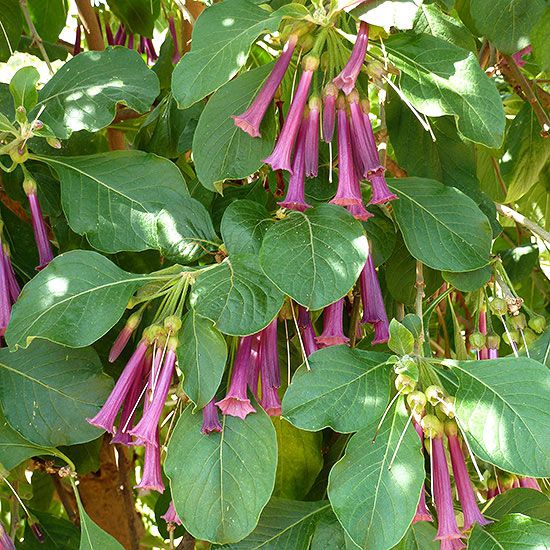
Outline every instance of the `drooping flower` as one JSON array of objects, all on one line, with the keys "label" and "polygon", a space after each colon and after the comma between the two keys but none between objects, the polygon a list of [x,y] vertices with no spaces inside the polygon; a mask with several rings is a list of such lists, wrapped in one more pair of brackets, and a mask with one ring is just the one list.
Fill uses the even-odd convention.
[{"label": "drooping flower", "polygon": [[[488,334],[487,333],[486,310],[481,310],[479,317],[479,332],[484,335]],[[478,360],[488,359],[489,357],[488,351],[486,347],[484,347],[478,350],[477,355]]]},{"label": "drooping flower", "polygon": [[241,338],[234,363],[230,386],[229,390],[225,398],[216,403],[224,415],[229,415],[238,417],[244,419],[248,414],[256,412],[247,395],[248,370],[251,353],[252,336],[246,336]]},{"label": "drooping flower", "polygon": [[118,335],[110,350],[108,358],[109,362],[114,362],[120,355],[126,346],[132,335],[141,322],[142,312],[140,311],[133,313],[128,319],[125,325]]},{"label": "drooping flower", "polygon": [[261,380],[262,386],[267,385],[272,387],[279,388],[281,384],[280,370],[277,335],[278,331],[278,322],[276,317],[266,328],[261,331]]},{"label": "drooping flower", "polygon": [[31,212],[31,218],[35,240],[37,245],[39,256],[39,265],[36,270],[42,270],[53,258],[53,254],[46,227],[42,214],[37,194],[37,188],[36,183],[32,177],[27,173],[24,180],[23,185],[24,190],[28,198]]},{"label": "drooping flower", "polygon": [[336,112],[336,102],[338,95],[338,89],[332,83],[328,83],[325,88],[323,98],[322,130],[322,138],[324,142],[329,143],[332,141],[335,126]]},{"label": "drooping flower", "polygon": [[173,44],[173,48],[172,63],[177,64],[181,57],[181,55],[178,44],[178,38],[175,23],[174,17],[170,15],[168,22],[169,31],[172,39]]},{"label": "drooping flower", "polygon": [[269,416],[280,416],[282,412],[281,407],[281,403],[277,387],[267,386],[262,386],[262,394],[261,398],[260,403],[262,407]]},{"label": "drooping flower", "polygon": [[520,477],[519,480],[520,487],[527,488],[529,488],[542,492],[541,488],[538,482],[535,478],[529,477]]},{"label": "drooping flower", "polygon": [[307,118],[307,127],[305,143],[305,175],[308,177],[316,177],[318,173],[319,141],[319,126],[321,102],[317,96],[312,96],[309,101],[309,112]]},{"label": "drooping flower", "polygon": [[204,408],[202,409],[203,419],[201,430],[203,434],[207,435],[213,432],[222,432],[222,427],[218,417],[218,412],[215,403],[215,397],[210,402],[206,404]]},{"label": "drooping flower", "polygon": [[134,49],[134,34],[130,34],[128,37],[128,41],[127,46],[128,49]]},{"label": "drooping flower", "polygon": [[[426,493],[424,484],[423,483],[419,501],[417,507],[416,513],[413,519],[413,524],[418,522],[425,521],[431,522],[433,519],[429,510],[426,503]],[[422,429],[419,423],[414,420],[413,419],[413,423],[421,442],[422,453],[424,451],[424,438]]]},{"label": "drooping flower", "polygon": [[525,56],[531,53],[532,49],[532,45],[529,45],[524,48],[516,52],[511,56],[518,67],[524,67],[526,63],[526,61],[522,58]]},{"label": "drooping flower", "polygon": [[[166,401],[175,367],[176,357],[176,352],[178,345],[178,339],[174,336],[170,336],[167,341],[166,346],[166,351],[162,367],[159,360],[157,368],[152,369],[152,374],[158,379],[151,382],[150,387],[151,394],[145,397],[149,399],[149,405],[144,411],[142,418],[134,428],[129,433],[140,443],[148,443],[152,445],[158,445],[158,424]],[[155,358],[152,363],[155,365]],[[155,373],[160,369],[159,374]]]},{"label": "drooping flower", "polygon": [[145,38],[142,36],[140,36],[139,39],[137,50],[139,54],[141,54],[145,53]]},{"label": "drooping flower", "polygon": [[4,335],[10,319],[11,313],[11,303],[7,269],[5,262],[1,261],[0,264],[0,337]]},{"label": "drooping flower", "polygon": [[290,63],[298,38],[297,34],[292,34],[285,45],[270,74],[252,103],[248,109],[240,115],[232,116],[237,126],[253,137],[261,137],[260,126],[262,121],[269,106],[272,102],[276,92],[281,83]]},{"label": "drooping flower", "polygon": [[361,293],[363,308],[363,314],[362,323],[374,324],[375,333],[375,337],[372,342],[373,345],[386,342],[389,337],[389,325],[378,278],[372,258],[372,254],[370,252],[360,276],[361,288]]},{"label": "drooping flower", "polygon": [[109,23],[106,20],[105,25],[105,32],[108,46],[114,46],[116,43]]},{"label": "drooping flower", "polygon": [[355,88],[356,81],[364,61],[368,44],[368,24],[362,21],[360,24],[354,47],[346,65],[340,73],[333,79],[333,83],[347,95]]},{"label": "drooping flower", "polygon": [[77,25],[75,35],[75,41],[72,54],[74,57],[82,51],[81,42],[81,34],[82,30],[80,22],[77,22]]},{"label": "drooping flower", "polygon": [[397,199],[397,196],[390,191],[387,185],[382,169],[377,172],[370,173],[368,177],[369,181],[371,183],[372,195],[369,204],[381,204]]},{"label": "drooping flower", "polygon": [[307,357],[308,357],[318,349],[315,332],[311,320],[309,313],[303,306],[298,306],[298,316],[297,321],[298,327],[304,348],[304,351]]},{"label": "drooping flower", "polygon": [[3,550],[15,550],[15,545],[12,539],[10,538],[1,522],[0,524],[0,548]]},{"label": "drooping flower", "polygon": [[155,50],[154,45],[151,39],[149,38],[145,38],[144,45],[145,52],[147,56],[147,60],[149,65],[152,65],[158,58],[158,56]]},{"label": "drooping flower", "polygon": [[273,152],[263,161],[271,166],[273,170],[281,169],[292,173],[291,164],[291,155],[303,118],[303,114],[313,75],[319,64],[319,59],[313,56],[309,55],[304,58],[302,65],[303,71],[293,99]]},{"label": "drooping flower", "polygon": [[361,194],[359,181],[354,164],[348,117],[346,111],[346,106],[344,98],[340,96],[337,103],[338,137],[338,186],[336,196],[329,202],[343,206],[352,205],[359,205],[363,203]]},{"label": "drooping flower", "polygon": [[346,208],[351,215],[358,220],[365,221],[374,216],[372,213],[368,211],[363,203],[356,205],[358,204],[350,205],[346,206]]},{"label": "drooping flower", "polygon": [[168,523],[172,523],[177,525],[181,525],[182,523],[179,517],[176,512],[173,500],[172,500],[166,512],[160,517],[163,519]]},{"label": "drooping flower", "polygon": [[320,344],[326,347],[341,344],[346,344],[350,339],[344,334],[343,319],[344,297],[339,300],[324,308],[323,313],[323,333],[316,338],[317,344]]},{"label": "drooping flower", "polygon": [[260,376],[261,354],[261,347],[262,331],[252,335],[251,351],[247,379],[248,386],[257,400],[259,399],[259,392],[258,394]]},{"label": "drooping flower", "polygon": [[282,207],[302,212],[311,207],[306,201],[305,196],[305,145],[307,129],[307,120],[303,117],[296,142],[296,147],[292,167],[292,172],[290,176],[287,192],[284,200],[277,203]]},{"label": "drooping flower", "polygon": [[[13,304],[17,300],[21,292],[21,288],[17,280],[11,259],[11,256],[9,247],[5,242],[1,247],[2,259],[3,264],[4,262],[6,276],[7,278],[10,298]],[[0,243],[1,245],[1,238]]]},{"label": "drooping flower", "polygon": [[[163,494],[165,487],[162,478],[160,447],[158,443],[152,444],[145,441],[144,462],[142,474],[140,482],[136,487],[137,489],[148,490],[152,490]],[[158,427],[156,427],[156,432],[154,436],[155,440],[158,441]]]},{"label": "drooping flower", "polygon": [[458,429],[455,421],[448,421],[445,425],[445,430],[447,437],[452,466],[453,474],[464,518],[464,530],[470,529],[475,522],[482,526],[491,523],[483,517],[478,507],[468,472],[458,435]]},{"label": "drooping flower", "polygon": [[115,35],[114,40],[115,45],[125,45],[126,41],[126,32],[123,24],[120,24]]},{"label": "drooping flower", "polygon": [[440,550],[460,550],[464,548],[465,548],[465,543],[460,539],[445,539],[440,541]]}]

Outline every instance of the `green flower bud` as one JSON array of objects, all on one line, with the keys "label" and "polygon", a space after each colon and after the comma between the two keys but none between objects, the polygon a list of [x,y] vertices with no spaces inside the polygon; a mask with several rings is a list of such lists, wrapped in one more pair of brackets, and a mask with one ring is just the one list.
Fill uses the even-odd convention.
[{"label": "green flower bud", "polygon": [[445,416],[451,419],[455,417],[455,398],[452,396],[448,396],[443,399],[443,402],[439,402],[438,408],[443,414]]},{"label": "green flower bud", "polygon": [[429,438],[440,437],[443,435],[444,429],[443,423],[434,415],[427,415],[422,418],[421,422],[421,426],[426,437]]},{"label": "green flower bud", "polygon": [[59,139],[50,137],[48,137],[47,136],[46,141],[52,148],[59,149],[61,148],[61,143]]},{"label": "green flower bud", "polygon": [[395,386],[399,393],[406,395],[410,393],[415,389],[416,385],[416,381],[410,377],[404,374],[397,375],[395,382]]},{"label": "green flower bud", "polygon": [[427,401],[426,397],[424,393],[420,391],[413,391],[408,394],[406,398],[408,406],[411,410],[417,414],[421,414],[424,411]]},{"label": "green flower bud", "polygon": [[449,420],[447,421],[446,421],[444,426],[445,432],[448,437],[457,437],[458,435],[458,426],[455,420]]},{"label": "green flower bud", "polygon": [[494,350],[499,348],[500,344],[500,340],[501,340],[499,335],[495,333],[493,333],[487,336],[487,347],[488,349],[492,349]]},{"label": "green flower bud", "polygon": [[178,316],[172,315],[165,318],[163,324],[165,329],[173,334],[177,333],[180,329],[182,325],[182,321]]},{"label": "green flower bud", "polygon": [[505,300],[501,298],[493,298],[489,305],[492,312],[498,315],[503,315],[507,313],[508,309],[507,305]]},{"label": "green flower bud", "polygon": [[517,314],[519,315],[511,316],[510,319],[510,325],[514,328],[519,330],[523,330],[527,327],[527,323],[525,315],[522,313]]},{"label": "green flower bud", "polygon": [[[513,341],[513,342],[517,344],[520,340],[520,336],[518,331],[510,331],[510,335]],[[503,337],[504,341],[509,345],[511,345],[510,339],[508,335],[508,333],[504,332]]]},{"label": "green flower bud", "polygon": [[538,336],[536,333],[529,329],[525,329],[524,332],[524,336],[527,346],[529,346],[535,342],[537,340]]},{"label": "green flower bud", "polygon": [[482,333],[478,331],[474,331],[469,337],[469,340],[471,347],[478,350],[484,348],[486,345],[486,336]]},{"label": "green flower bud", "polygon": [[21,144],[18,140],[10,150],[9,154],[13,162],[20,164],[24,163],[28,160],[29,156],[28,150],[26,145],[21,146]]},{"label": "green flower bud", "polygon": [[440,401],[444,399],[445,395],[444,390],[440,387],[436,385],[430,385],[425,391],[426,396],[429,403],[433,406],[437,406],[440,402]]},{"label": "green flower bud", "polygon": [[528,322],[528,326],[537,333],[542,333],[546,326],[546,322],[545,318],[541,315],[533,314],[530,318]]}]

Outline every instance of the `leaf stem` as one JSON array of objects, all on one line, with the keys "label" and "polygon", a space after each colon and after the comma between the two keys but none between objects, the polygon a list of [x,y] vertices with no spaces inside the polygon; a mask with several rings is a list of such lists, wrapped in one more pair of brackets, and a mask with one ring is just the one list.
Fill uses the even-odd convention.
[{"label": "leaf stem", "polygon": [[515,210],[503,204],[495,203],[497,211],[504,216],[509,218],[526,228],[545,242],[550,243],[550,232],[549,232],[534,222]]}]

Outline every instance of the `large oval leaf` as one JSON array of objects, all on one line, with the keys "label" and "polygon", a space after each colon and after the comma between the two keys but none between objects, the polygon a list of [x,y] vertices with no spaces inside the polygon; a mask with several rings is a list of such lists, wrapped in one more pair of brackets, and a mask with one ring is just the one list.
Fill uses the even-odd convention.
[{"label": "large oval leaf", "polygon": [[218,543],[236,542],[244,538],[255,528],[262,510],[269,500],[275,480],[277,447],[275,431],[270,419],[258,405],[257,412],[249,415],[245,420],[229,416],[223,416],[223,431],[206,436],[201,433],[202,414],[193,415],[190,406],[185,409],[178,421],[168,446],[165,470],[171,481],[172,496],[176,509],[186,528],[195,538]]},{"label": "large oval leaf", "polygon": [[13,353],[6,349],[0,350],[0,402],[8,423],[28,440],[41,446],[52,447],[63,445],[72,445],[93,440],[102,432],[88,423],[85,418],[94,417],[104,402],[112,387],[111,379],[103,373],[100,361],[95,351],[91,348],[74,350],[49,342],[37,341],[30,348]]},{"label": "large oval leaf", "polygon": [[[203,254],[216,238],[209,215],[203,205],[190,197],[179,169],[167,159],[139,151],[118,151],[87,156],[73,157],[38,157],[57,171],[61,181],[63,209],[71,227],[75,232],[86,236],[93,247],[107,253],[156,249],[181,262],[191,262]],[[155,181],[153,193],[151,184]]]},{"label": "large oval leaf", "polygon": [[75,250],[59,256],[40,272],[24,287],[18,300],[13,307],[12,314],[5,337],[10,348],[27,347],[34,338],[42,338],[73,347],[81,347],[89,345],[101,337],[120,319],[132,294],[142,285],[151,280],[156,280],[155,276],[130,274],[122,270],[102,255],[92,251]]},{"label": "large oval leaf", "polygon": [[550,498],[540,491],[528,488],[515,488],[497,496],[485,511],[484,516],[491,519],[498,520],[511,513],[520,513],[550,523]]},{"label": "large oval leaf", "polygon": [[332,346],[316,352],[309,357],[310,370],[304,365],[296,372],[283,398],[283,415],[294,425],[303,429],[316,431],[328,427],[342,433],[354,432],[370,424],[381,417],[389,397],[389,383],[388,375],[391,370],[386,364],[388,354],[351,349],[346,346]]},{"label": "large oval leaf", "polygon": [[222,263],[201,274],[193,288],[191,296],[191,303],[197,313],[212,320],[221,332],[232,335],[247,335],[255,333],[266,327],[277,314],[283,304],[284,296],[265,275],[258,264],[257,257],[253,255],[235,254]]},{"label": "large oval leaf", "polygon": [[547,428],[550,423],[550,371],[536,361],[522,357],[480,361],[448,362],[459,381],[459,387],[456,392],[456,413],[467,434],[468,440],[475,454],[481,458],[509,472],[534,477],[546,477],[550,475],[550,433]]},{"label": "large oval leaf", "polygon": [[350,439],[345,455],[333,468],[329,477],[328,495],[335,513],[348,534],[357,545],[364,549],[388,550],[400,541],[410,525],[415,514],[425,476],[421,444],[414,428],[409,424],[391,469],[387,469],[407,421],[407,414],[402,398],[386,418],[373,445],[372,439],[376,430],[377,422],[358,432]]},{"label": "large oval leaf", "polygon": [[179,367],[184,374],[183,387],[186,394],[195,404],[197,408],[203,408],[213,397],[220,384],[225,368],[227,356],[227,346],[225,340],[209,319],[200,316],[194,310],[190,310],[183,320],[179,340],[180,344],[177,351]]},{"label": "large oval leaf", "polygon": [[412,177],[390,180],[388,185],[398,196],[399,200],[392,202],[397,221],[402,232],[407,248],[414,257],[433,269],[457,272],[470,271],[488,265],[492,239],[492,230],[488,219],[479,209],[474,201],[453,187],[449,187],[430,179]]},{"label": "large oval leaf", "polygon": [[260,254],[260,263],[266,274],[281,290],[306,307],[315,310],[334,302],[346,294],[351,288],[362,270],[368,254],[368,244],[361,225],[344,208],[334,205],[324,204],[303,212],[292,212],[284,219],[272,226],[265,235]]},{"label": "large oval leaf", "polygon": [[51,128],[59,138],[68,138],[72,132],[80,130],[97,131],[109,125],[115,117],[117,103],[123,103],[137,112],[146,112],[160,92],[159,82],[155,73],[148,68],[141,57],[136,51],[123,47],[113,47],[102,52],[94,51],[82,52],[63,65],[40,91],[39,100],[34,113],[44,106],[40,119]]}]

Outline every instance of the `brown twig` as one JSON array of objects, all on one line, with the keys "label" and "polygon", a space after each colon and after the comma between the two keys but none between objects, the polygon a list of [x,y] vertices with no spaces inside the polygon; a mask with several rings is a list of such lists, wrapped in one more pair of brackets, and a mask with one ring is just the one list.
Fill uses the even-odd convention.
[{"label": "brown twig", "polygon": [[70,498],[64,486],[59,477],[58,472],[50,474],[50,475],[60,500],[65,510],[70,521],[74,524],[78,526],[80,524],[79,517],[74,508],[73,503]]},{"label": "brown twig", "polygon": [[119,486],[124,502],[124,507],[128,524],[128,528],[131,539],[131,546],[132,550],[137,550],[139,547],[139,538],[137,529],[135,523],[134,505],[132,492],[128,486],[129,472],[126,453],[126,447],[122,445],[117,444],[115,445],[118,455]]},{"label": "brown twig", "polygon": [[48,67],[50,74],[54,75],[54,71],[46,51],[43,45],[43,42],[36,29],[30,15],[27,3],[27,0],[19,0],[19,4],[24,17],[29,29],[31,41],[31,44],[36,44],[41,54],[43,59],[46,63]]},{"label": "brown twig", "polygon": [[504,197],[506,197],[508,192],[507,191],[506,183],[504,181],[501,174],[499,165],[497,159],[491,156],[491,160],[497,181],[500,187],[504,194]]},{"label": "brown twig", "polygon": [[540,226],[520,213],[505,205],[495,203],[496,208],[499,213],[509,218],[531,231],[532,233],[548,243],[550,243],[550,232]]}]

